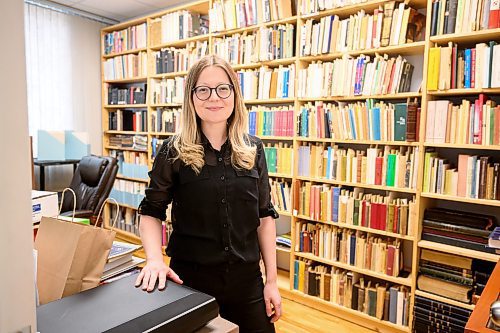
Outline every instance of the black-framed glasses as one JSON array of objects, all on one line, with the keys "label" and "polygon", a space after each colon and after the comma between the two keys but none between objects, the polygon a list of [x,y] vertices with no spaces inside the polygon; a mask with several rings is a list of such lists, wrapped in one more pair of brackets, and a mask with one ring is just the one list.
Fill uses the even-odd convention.
[{"label": "black-framed glasses", "polygon": [[203,101],[207,100],[211,97],[212,93],[212,91],[215,91],[218,97],[222,99],[226,99],[230,97],[233,90],[233,85],[231,84],[219,84],[217,87],[213,88],[206,86],[199,86],[192,89],[198,99]]}]

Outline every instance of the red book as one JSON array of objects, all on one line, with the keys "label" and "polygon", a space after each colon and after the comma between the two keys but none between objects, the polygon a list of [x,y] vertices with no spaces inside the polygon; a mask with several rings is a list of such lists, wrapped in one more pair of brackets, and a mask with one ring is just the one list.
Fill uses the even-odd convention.
[{"label": "red book", "polygon": [[387,222],[387,213],[388,205],[387,205],[384,203],[380,203],[379,206],[379,210],[378,229],[381,230],[385,231],[386,230]]},{"label": "red book", "polygon": [[376,156],[375,167],[375,184],[377,185],[381,185],[382,183],[382,173],[383,157],[379,156],[377,158]]},{"label": "red book", "polygon": [[386,274],[390,276],[394,276],[393,275],[394,269],[393,271],[394,263],[394,259],[395,249],[394,245],[388,245],[387,250],[387,255],[386,270]]},{"label": "red book", "polygon": [[399,217],[400,211],[400,207],[395,205],[394,206],[394,213],[393,228],[392,232],[395,233],[401,233],[400,226],[400,220],[399,222],[400,216]]},{"label": "red book", "polygon": [[488,27],[490,29],[499,28],[500,26],[500,0],[491,0],[490,5],[490,9]]},{"label": "red book", "polygon": [[373,229],[377,229],[377,218],[379,209],[378,208],[379,204],[377,203],[372,202],[371,205],[371,213],[369,227]]}]

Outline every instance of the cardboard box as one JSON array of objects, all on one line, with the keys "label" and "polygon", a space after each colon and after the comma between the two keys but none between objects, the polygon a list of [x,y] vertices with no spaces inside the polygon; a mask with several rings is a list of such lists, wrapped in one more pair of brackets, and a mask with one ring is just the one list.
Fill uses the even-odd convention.
[{"label": "cardboard box", "polygon": [[53,217],[58,216],[58,197],[57,192],[41,191],[32,190],[32,220],[33,224],[40,222],[42,216]]}]

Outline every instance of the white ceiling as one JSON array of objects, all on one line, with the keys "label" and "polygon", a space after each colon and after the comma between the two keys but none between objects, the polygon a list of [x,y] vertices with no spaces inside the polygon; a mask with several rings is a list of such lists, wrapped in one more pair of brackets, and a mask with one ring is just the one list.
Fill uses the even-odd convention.
[{"label": "white ceiling", "polygon": [[50,1],[74,8],[117,21],[123,21],[142,16],[167,8],[179,5],[191,1],[173,0],[52,0]]}]

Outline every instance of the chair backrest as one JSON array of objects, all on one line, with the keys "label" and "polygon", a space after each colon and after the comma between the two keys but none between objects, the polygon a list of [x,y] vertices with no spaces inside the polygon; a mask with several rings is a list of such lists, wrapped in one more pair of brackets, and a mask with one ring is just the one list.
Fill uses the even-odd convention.
[{"label": "chair backrest", "polygon": [[[77,199],[76,210],[90,210],[94,212],[93,215],[97,215],[100,208],[109,195],[114,183],[118,169],[116,158],[110,157],[103,157],[92,155],[83,157],[79,163],[69,187],[75,191]],[[73,209],[73,197],[70,195],[65,195],[61,212],[69,211]]]}]

